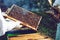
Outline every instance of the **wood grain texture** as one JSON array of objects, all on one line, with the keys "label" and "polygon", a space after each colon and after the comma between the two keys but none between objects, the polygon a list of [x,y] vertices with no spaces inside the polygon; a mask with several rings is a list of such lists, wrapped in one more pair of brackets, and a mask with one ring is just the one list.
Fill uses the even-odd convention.
[{"label": "wood grain texture", "polygon": [[32,34],[28,34],[18,35],[15,37],[10,37],[7,39],[12,40],[53,40],[53,39],[44,35],[42,35],[38,33],[34,33]]}]

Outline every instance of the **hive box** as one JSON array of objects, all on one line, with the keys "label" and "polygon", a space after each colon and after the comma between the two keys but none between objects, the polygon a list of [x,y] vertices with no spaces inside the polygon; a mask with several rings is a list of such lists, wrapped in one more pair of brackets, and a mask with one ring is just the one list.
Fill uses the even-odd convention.
[{"label": "hive box", "polygon": [[31,33],[33,34],[28,34],[18,35],[14,37],[9,37],[8,40],[55,40],[45,35],[43,35],[39,33]]},{"label": "hive box", "polygon": [[9,18],[16,21],[20,21],[22,25],[24,25],[34,30],[37,30],[39,24],[42,18],[43,17],[39,16],[36,14],[24,9],[16,5],[12,5],[12,6],[9,11],[7,10],[6,12],[8,16],[8,18]]}]

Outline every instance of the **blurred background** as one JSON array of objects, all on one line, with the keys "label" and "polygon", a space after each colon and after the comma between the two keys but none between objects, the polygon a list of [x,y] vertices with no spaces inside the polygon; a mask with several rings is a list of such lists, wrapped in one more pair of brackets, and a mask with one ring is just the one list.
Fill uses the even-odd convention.
[{"label": "blurred background", "polygon": [[[49,0],[0,0],[0,7],[2,10],[2,11],[6,12],[6,10],[12,6],[14,4],[15,4],[30,11],[36,13],[38,15],[42,16],[43,17],[38,29],[38,32],[43,33],[46,35],[51,36],[49,37],[55,38],[56,29],[57,25],[57,20],[52,17],[52,15],[48,14],[45,13],[45,11],[49,10],[51,6],[48,1]],[[55,0],[52,0],[52,6],[53,4]]]}]

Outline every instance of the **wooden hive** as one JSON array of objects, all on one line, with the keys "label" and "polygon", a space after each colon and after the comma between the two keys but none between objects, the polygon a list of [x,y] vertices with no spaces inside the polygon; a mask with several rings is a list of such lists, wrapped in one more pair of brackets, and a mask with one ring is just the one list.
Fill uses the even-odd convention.
[{"label": "wooden hive", "polygon": [[31,33],[33,34],[28,34],[18,35],[14,37],[8,37],[8,40],[55,40],[45,35],[43,35],[39,33]]},{"label": "wooden hive", "polygon": [[20,7],[16,5],[13,5],[8,12],[8,9],[6,13],[8,14],[8,17],[16,21],[16,20],[22,22],[20,23],[26,26],[35,30],[37,30],[39,24],[42,18],[43,17],[39,16],[38,15],[31,12]]}]

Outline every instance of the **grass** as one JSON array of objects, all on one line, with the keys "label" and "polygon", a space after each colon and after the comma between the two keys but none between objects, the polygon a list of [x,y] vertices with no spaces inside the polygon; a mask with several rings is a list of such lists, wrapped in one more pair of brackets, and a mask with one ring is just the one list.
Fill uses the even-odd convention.
[{"label": "grass", "polygon": [[56,30],[53,30],[46,27],[42,25],[40,25],[38,29],[38,32],[42,34],[46,35],[54,39],[55,39]]}]

